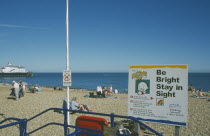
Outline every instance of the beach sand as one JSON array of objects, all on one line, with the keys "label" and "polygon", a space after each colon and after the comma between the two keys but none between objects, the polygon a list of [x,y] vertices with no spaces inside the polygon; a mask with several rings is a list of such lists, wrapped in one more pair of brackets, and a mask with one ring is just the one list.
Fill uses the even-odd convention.
[{"label": "beach sand", "polygon": [[[17,101],[13,99],[14,97],[9,96],[12,86],[10,85],[6,86],[0,83],[0,122],[6,118],[12,117],[24,119],[24,118],[28,119],[41,112],[49,108],[61,108],[63,99],[66,97],[66,91],[53,90],[53,88],[42,87],[42,92],[33,94],[29,92],[27,88],[24,98]],[[188,121],[188,127],[181,127],[181,136],[210,136],[210,101],[207,101],[207,99],[201,99],[190,97],[194,95],[189,92]],[[89,92],[80,90],[78,91],[75,89],[70,89],[70,101],[73,96],[78,98],[77,102],[84,104],[89,105],[94,112],[105,113],[109,114],[112,113],[119,115],[127,115],[127,94],[114,94],[115,97],[121,97],[119,98],[105,98],[101,99],[91,98],[84,98],[85,95],[89,94]],[[62,114],[56,112],[50,111],[30,121],[29,120],[27,128],[27,132],[30,132],[35,129],[48,123],[52,122],[63,123],[64,119]],[[63,127],[59,126],[52,125],[44,128],[30,135],[32,136],[63,136]],[[170,136],[174,135],[174,126],[170,125],[160,124],[154,123],[150,123],[151,127],[159,132],[163,132],[165,136]],[[19,130],[18,125],[12,127],[6,128],[0,130],[0,136],[15,136],[19,135]],[[70,121],[71,125],[75,125],[75,119],[79,116],[84,114],[75,113],[77,114],[70,114]],[[8,121],[0,125],[11,123],[13,121]],[[103,117],[109,121],[110,123],[110,117]],[[116,119],[119,120],[124,120],[122,119]]]}]

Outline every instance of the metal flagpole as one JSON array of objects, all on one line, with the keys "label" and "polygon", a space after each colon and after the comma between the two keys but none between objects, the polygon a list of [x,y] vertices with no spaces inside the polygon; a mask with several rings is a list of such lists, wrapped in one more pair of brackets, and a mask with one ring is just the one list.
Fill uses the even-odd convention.
[{"label": "metal flagpole", "polygon": [[[71,72],[69,66],[69,17],[68,19],[69,15],[69,10],[68,6],[69,0],[66,0],[66,70],[63,71],[63,86],[66,86],[67,88],[67,98],[64,99],[67,99],[63,101],[63,108],[70,110],[69,109],[69,86],[71,86]],[[69,133],[68,125],[70,125],[70,122],[69,111],[64,111],[64,135],[68,135]]]},{"label": "metal flagpole", "polygon": [[[69,14],[68,13],[68,0],[66,0],[66,70],[69,71],[69,25],[68,18]],[[67,109],[69,109],[69,86],[67,86]],[[69,110],[67,113],[67,124],[70,125]]]}]

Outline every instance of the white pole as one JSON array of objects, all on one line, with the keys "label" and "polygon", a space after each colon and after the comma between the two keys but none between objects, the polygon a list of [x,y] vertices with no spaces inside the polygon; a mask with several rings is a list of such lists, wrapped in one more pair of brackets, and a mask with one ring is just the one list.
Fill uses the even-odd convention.
[{"label": "white pole", "polygon": [[[68,11],[69,13],[68,8],[68,0],[66,0],[66,70],[69,70],[69,28],[68,15],[69,17]],[[67,109],[69,109],[69,86],[67,86]],[[67,124],[70,125],[69,111],[68,113],[67,111]]]},{"label": "white pole", "polygon": [[66,64],[66,70],[69,70],[69,24],[68,15],[69,17],[68,11],[69,13],[68,8],[68,0],[66,0],[66,56],[67,54],[66,58],[66,62],[67,66]]}]

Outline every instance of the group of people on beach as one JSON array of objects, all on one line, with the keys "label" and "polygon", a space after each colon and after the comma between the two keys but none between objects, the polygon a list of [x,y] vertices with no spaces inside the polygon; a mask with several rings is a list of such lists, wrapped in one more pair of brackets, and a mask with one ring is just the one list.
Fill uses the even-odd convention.
[{"label": "group of people on beach", "polygon": [[26,87],[24,83],[20,80],[19,82],[13,81],[12,84],[13,88],[11,89],[12,91],[10,94],[11,96],[15,96],[16,101],[17,100],[23,97],[24,97],[25,93],[25,87]]},{"label": "group of people on beach", "polygon": [[[97,98],[106,98],[107,96],[111,96],[112,93],[118,94],[116,93],[118,93],[118,91],[116,88],[113,93],[112,84],[111,86],[110,84],[109,89],[107,89],[104,85],[103,87],[99,86],[97,86],[96,91]],[[70,107],[73,111],[74,110],[88,111],[89,112],[93,110],[90,110],[89,106],[83,104],[79,104],[76,102],[77,98],[75,97],[73,97],[71,102],[70,103]]]},{"label": "group of people on beach", "polygon": [[[199,94],[196,94],[200,97],[208,96],[208,95],[203,93],[202,89],[198,89],[197,92]],[[191,93],[196,93],[196,91],[195,87],[191,84],[188,89],[188,91],[193,92]]]},{"label": "group of people on beach", "polygon": [[15,100],[18,100],[24,97],[26,89],[26,85],[28,87],[29,91],[33,93],[40,92],[41,90],[38,85],[32,86],[33,85],[28,85],[20,80],[21,81],[15,82],[17,81],[13,81],[12,84],[13,87],[10,89],[12,90],[10,94],[10,96],[15,96]]},{"label": "group of people on beach", "polygon": [[36,84],[35,86],[29,85],[28,87],[30,92],[34,93],[39,92],[41,92],[41,88]]},{"label": "group of people on beach", "polygon": [[99,86],[97,86],[96,90],[97,96],[108,97],[106,96],[111,96],[112,92],[113,93],[117,94],[118,92],[117,88],[116,90],[115,88],[114,93],[113,90],[112,85],[110,85],[108,90],[104,85],[103,87]]}]

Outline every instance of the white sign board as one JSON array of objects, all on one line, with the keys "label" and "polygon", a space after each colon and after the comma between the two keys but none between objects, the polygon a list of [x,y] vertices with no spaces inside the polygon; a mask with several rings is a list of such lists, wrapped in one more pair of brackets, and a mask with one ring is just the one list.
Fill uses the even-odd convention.
[{"label": "white sign board", "polygon": [[179,126],[187,126],[188,104],[188,65],[140,65],[138,66],[130,66],[129,73],[128,96],[129,96],[128,101],[128,116],[132,116],[137,117],[142,121],[161,123],[174,125]]},{"label": "white sign board", "polygon": [[71,86],[72,81],[71,80],[71,74],[70,70],[67,70],[63,71],[63,86]]}]

